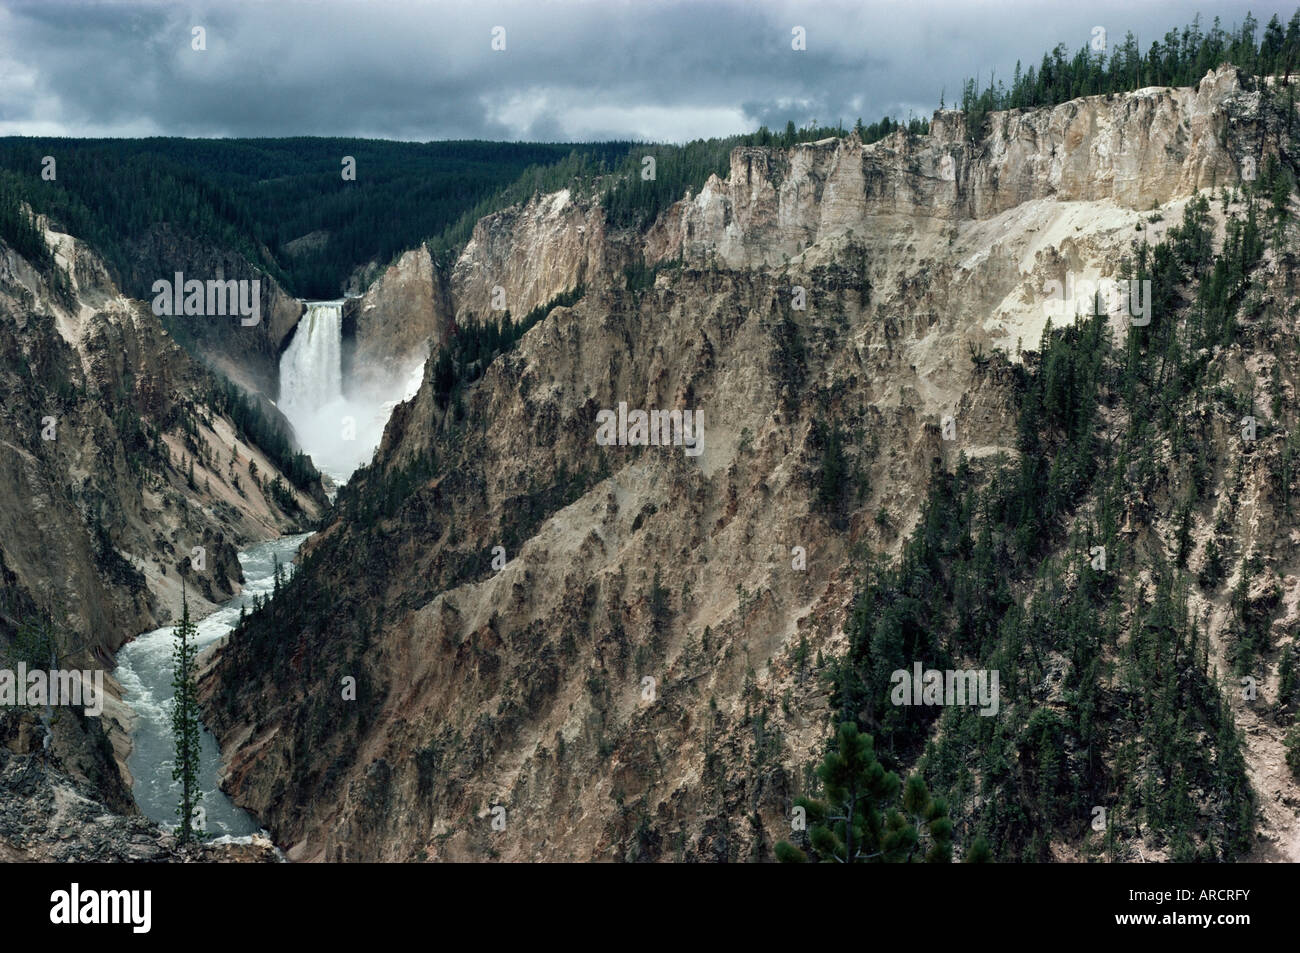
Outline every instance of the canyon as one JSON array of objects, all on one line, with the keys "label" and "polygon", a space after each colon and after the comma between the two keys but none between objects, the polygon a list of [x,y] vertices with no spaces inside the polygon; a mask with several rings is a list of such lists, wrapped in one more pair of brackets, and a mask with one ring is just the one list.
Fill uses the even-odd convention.
[{"label": "canyon", "polygon": [[[200,679],[206,721],[221,747],[221,788],[271,836],[207,849],[207,859],[323,861],[766,861],[789,835],[793,798],[815,790],[814,769],[836,722],[852,715],[839,683],[865,578],[909,557],[909,540],[927,533],[935,487],[973,467],[993,483],[1021,463],[1024,381],[1041,371],[1048,340],[1077,310],[1061,290],[1134,280],[1139,246],[1180,240],[1179,223],[1204,206],[1216,248],[1252,210],[1244,191],[1268,158],[1297,169],[1296,140],[1274,97],[1227,65],[1188,87],[1159,87],[991,114],[978,130],[957,110],[936,111],[925,135],[902,129],[867,144],[856,133],[786,146],[737,146],[727,165],[641,228],[614,227],[602,205],[607,182],[583,178],[482,217],[450,261],[419,245],[374,268],[359,296],[300,302],[241,256],[160,227],[135,240],[139,273],[257,280],[256,327],[229,316],[170,333],[145,302],[124,295],[89,246],[39,220],[68,288],[6,246],[0,249],[0,477],[13,491],[0,516],[5,632],[46,605],[62,610],[69,665],[110,668],[127,638],[174,623],[184,591],[196,616],[228,606]],[[1290,526],[1286,425],[1300,380],[1295,337],[1300,280],[1293,220],[1261,257],[1238,343],[1207,356],[1234,385],[1277,397],[1248,453],[1230,402],[1188,409],[1205,434],[1206,489],[1197,508],[1184,507],[1172,439],[1155,450],[1166,473],[1118,500],[1126,558],[1113,561],[1138,603],[1180,546],[1194,575],[1227,558],[1223,584],[1191,590],[1187,610],[1205,636],[1206,667],[1237,727],[1254,799],[1249,860],[1300,860],[1300,787],[1285,765],[1284,724],[1233,681],[1237,618],[1248,609],[1266,621],[1267,647],[1252,674],[1266,697],[1282,684],[1285,653],[1300,651],[1300,538]],[[63,717],[50,729],[56,771],[43,771],[40,723],[0,712],[0,857],[65,860],[57,825],[71,822],[102,859],[192,859],[137,815],[129,766],[132,715],[112,677],[103,719]],[[1080,719],[1060,686],[1069,653],[1051,644],[1028,691],[972,653],[967,671],[992,672],[986,718]],[[236,551],[313,530],[277,598],[234,622],[242,575]],[[219,372],[324,474],[295,484],[288,464],[249,436],[215,375]],[[449,384],[438,377],[438,356],[499,326],[505,315],[539,320]],[[1045,827],[1037,856],[1082,860],[1098,851],[1084,819]],[[1149,308],[1160,326],[1159,288],[1134,310],[1118,295],[1101,304],[1106,331],[1119,343]],[[977,793],[953,802],[959,857],[995,807]],[[1145,829],[1111,842],[1111,859],[1170,859],[1173,848]],[[1097,425],[1113,441],[1139,410],[1111,399]],[[1106,711],[1117,719],[1127,688],[1109,673],[1096,676]],[[1224,813],[1222,794],[1198,787],[1186,796],[1201,819]],[[1040,755],[1023,746],[1007,771],[1024,788]],[[1082,534],[1104,504],[1088,497],[1067,523]],[[1024,605],[1042,596],[1033,577],[1007,583]],[[1041,562],[1070,561],[1072,541],[1063,531]],[[671,441],[633,440],[636,412]],[[1119,765],[1128,739],[1108,737],[1100,760]],[[905,771],[918,767],[921,748],[887,752]],[[946,743],[947,722],[928,735],[926,749]]]},{"label": "canyon", "polygon": [[[302,567],[275,620],[232,634],[204,685],[210,721],[222,743],[231,795],[261,819],[293,860],[767,860],[836,717],[823,661],[842,655],[858,577],[876,560],[897,558],[920,519],[931,474],[1017,456],[1015,381],[1050,324],[1043,292],[1053,281],[1114,279],[1131,267],[1136,242],[1161,243],[1193,202],[1207,196],[1217,242],[1224,241],[1229,217],[1244,215],[1242,158],[1289,151],[1258,91],[1225,66],[1188,88],[1153,88],[989,115],[987,133],[973,139],[960,112],[936,112],[926,136],[900,131],[867,146],[854,135],[793,146],[735,148],[728,172],[670,207],[644,232],[607,227],[597,196],[577,184],[483,218],[449,270],[431,273],[417,250],[372,285],[356,318],[378,351],[426,336],[431,348],[491,316],[500,293],[517,316],[582,287],[578,301],[555,308],[448,405],[427,370],[418,394],[395,408],[373,466],[359,473],[305,551]],[[1276,440],[1256,449],[1247,468],[1215,466],[1208,507],[1192,514],[1193,571],[1209,559],[1210,526],[1232,519],[1241,557],[1255,553],[1267,570],[1246,599],[1278,597],[1263,682],[1277,683],[1280,652],[1300,623],[1294,542],[1267,475],[1284,449]],[[1300,859],[1296,782],[1282,768],[1281,731],[1225,686],[1260,802],[1255,859]],[[711,427],[698,458],[601,445],[591,437],[599,408],[628,406],[707,410]],[[858,494],[837,514],[818,508],[815,489],[830,419],[846,427]],[[1125,500],[1138,561],[1162,558],[1178,515],[1167,487]],[[1295,255],[1268,251],[1263,282],[1270,320],[1295,327]],[[1227,673],[1228,593],[1195,593],[1192,615],[1205,620],[1216,671]],[[1209,453],[1229,459],[1236,420],[1208,420]],[[1054,832],[1046,849],[1057,859],[1078,859],[1084,837]],[[1255,353],[1225,356],[1235,374],[1266,375],[1273,365]],[[1139,836],[1118,847],[1131,859],[1169,856]],[[641,263],[654,274],[650,288],[629,288],[625,269]],[[978,820],[978,798],[956,818],[959,835]],[[1285,403],[1295,391],[1292,363],[1278,369]],[[399,303],[411,300],[419,333],[401,325]],[[1048,680],[1048,708],[1070,714]],[[1114,312],[1107,322],[1117,336],[1130,316]],[[802,570],[788,558],[793,546],[807,551]],[[487,554],[500,547],[508,558],[494,569]]]}]

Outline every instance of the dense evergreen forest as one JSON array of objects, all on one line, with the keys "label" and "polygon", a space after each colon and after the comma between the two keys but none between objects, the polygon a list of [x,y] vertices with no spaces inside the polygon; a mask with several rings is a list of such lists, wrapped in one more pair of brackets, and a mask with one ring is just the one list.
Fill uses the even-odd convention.
[{"label": "dense evergreen forest", "polygon": [[22,207],[21,202],[24,197],[21,187],[10,175],[0,175],[0,237],[19,254],[44,273],[51,271],[55,265],[54,257],[45,242],[31,215]]},{"label": "dense evergreen forest", "polygon": [[[216,140],[169,138],[89,140],[9,137],[0,142],[0,238],[39,254],[31,232],[19,220],[15,200],[23,200],[99,250],[121,280],[132,240],[151,227],[165,222],[192,236],[237,252],[281,281],[291,293],[308,298],[334,298],[353,269],[373,260],[385,263],[397,253],[447,232],[469,235],[464,223],[468,212],[495,207],[519,194],[517,183],[537,180],[544,169],[561,162],[614,163],[627,153],[628,143],[551,144],[466,141],[414,143],[334,138],[247,139]],[[343,179],[345,155],[355,159],[356,180]],[[54,157],[54,181],[42,179],[45,155]],[[129,293],[147,299],[149,288],[131,287]]]}]

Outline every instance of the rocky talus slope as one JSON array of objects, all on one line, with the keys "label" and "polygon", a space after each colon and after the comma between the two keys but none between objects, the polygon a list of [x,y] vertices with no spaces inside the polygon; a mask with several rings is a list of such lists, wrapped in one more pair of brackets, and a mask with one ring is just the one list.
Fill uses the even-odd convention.
[{"label": "rocky talus slope", "polygon": [[117,862],[179,863],[194,862],[279,862],[283,857],[263,835],[252,836],[247,843],[218,842],[180,846],[172,833],[153,821],[104,804],[100,791],[66,774],[57,760],[48,763],[41,753],[17,753],[0,746],[0,863],[52,862],[112,863]]},{"label": "rocky talus slope", "polygon": [[[607,231],[600,209],[564,191],[482,220],[429,313],[464,325],[489,313],[496,286],[517,315],[581,283],[587,294],[572,307],[557,307],[450,405],[431,378],[391,419],[376,466],[356,477],[283,599],[229,641],[207,686],[209,714],[227,757],[229,791],[261,819],[292,860],[769,860],[836,717],[824,666],[845,651],[844,625],[862,568],[897,555],[919,517],[932,467],[1017,453],[1016,366],[1043,336],[1047,282],[1119,276],[1139,239],[1158,244],[1194,197],[1241,185],[1242,158],[1276,153],[1255,92],[1227,67],[1188,89],[1152,89],[991,116],[985,136],[972,142],[960,114],[939,112],[925,138],[900,133],[865,147],[854,136],[793,147],[736,149],[729,173],[668,209],[645,234]],[[1216,466],[1208,495],[1219,503],[1194,515],[1192,570],[1200,569],[1212,527],[1226,520],[1241,554],[1264,552],[1278,590],[1267,679],[1277,680],[1277,650],[1296,641],[1297,541],[1265,487],[1282,445],[1259,446],[1248,467]],[[1296,783],[1280,766],[1280,728],[1248,713],[1224,684],[1248,730],[1247,761],[1260,802],[1258,856],[1300,860]],[[676,446],[603,446],[596,440],[598,412],[626,407],[702,412],[701,454]],[[1171,491],[1127,501],[1143,518],[1134,546],[1158,551],[1176,532]],[[1268,253],[1262,295],[1294,337],[1295,256]],[[851,490],[834,510],[818,504],[831,421],[843,428]],[[1222,655],[1228,595],[1222,589],[1192,607]],[[1229,459],[1233,420],[1207,422],[1208,452]],[[623,267],[637,260],[657,269],[652,288],[626,288]],[[1051,831],[1053,854],[1077,858],[1083,834]],[[1281,369],[1285,402],[1292,406],[1299,366],[1291,348]],[[1240,205],[1213,203],[1217,242]],[[1232,370],[1269,376],[1271,360],[1247,355]]]}]

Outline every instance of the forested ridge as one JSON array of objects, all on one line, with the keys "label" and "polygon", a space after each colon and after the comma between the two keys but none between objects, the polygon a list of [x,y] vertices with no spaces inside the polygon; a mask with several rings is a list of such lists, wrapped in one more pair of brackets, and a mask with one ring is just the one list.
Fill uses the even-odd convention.
[{"label": "forested ridge", "polygon": [[1277,15],[1272,16],[1260,34],[1258,21],[1249,13],[1238,28],[1224,29],[1218,16],[1207,30],[1202,28],[1199,14],[1180,30],[1170,30],[1143,53],[1139,39],[1129,31],[1121,42],[1111,48],[1104,34],[1097,35],[1071,57],[1064,43],[1043,55],[1040,65],[1024,71],[1017,60],[1009,88],[991,72],[982,90],[979,76],[963,82],[960,106],[968,117],[968,134],[979,139],[987,114],[993,111],[1051,106],[1084,96],[1122,93],[1152,86],[1193,86],[1208,72],[1228,62],[1253,75],[1279,77],[1285,84],[1300,67],[1300,7],[1284,26]]},{"label": "forested ridge", "polygon": [[[353,269],[374,260],[383,264],[400,252],[451,230],[467,215],[521,179],[576,154],[597,163],[623,156],[627,143],[557,144],[466,141],[415,143],[334,138],[238,139],[77,139],[8,137],[0,140],[0,236],[31,244],[12,210],[19,199],[97,249],[120,278],[125,273],[131,242],[150,227],[164,223],[221,248],[237,251],[301,298],[334,298]],[[356,159],[356,180],[343,179],[345,155]],[[54,157],[54,181],[41,178],[45,156]],[[148,287],[127,287],[134,297],[149,298]]]}]

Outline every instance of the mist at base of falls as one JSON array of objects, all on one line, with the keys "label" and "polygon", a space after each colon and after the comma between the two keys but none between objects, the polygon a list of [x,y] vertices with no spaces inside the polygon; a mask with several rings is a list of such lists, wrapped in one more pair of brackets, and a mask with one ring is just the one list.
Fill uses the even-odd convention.
[{"label": "mist at base of falls", "polygon": [[388,367],[353,367],[350,381],[343,378],[342,301],[310,302],[280,360],[280,398],[277,404],[292,426],[300,449],[311,457],[316,467],[339,484],[345,483],[357,468],[370,462],[395,405],[415,395],[423,378],[424,358],[416,358],[404,365]]}]

